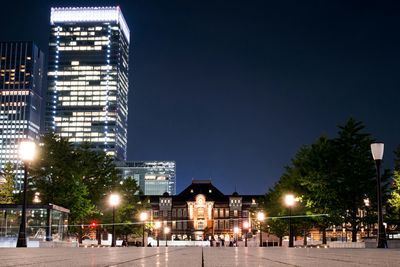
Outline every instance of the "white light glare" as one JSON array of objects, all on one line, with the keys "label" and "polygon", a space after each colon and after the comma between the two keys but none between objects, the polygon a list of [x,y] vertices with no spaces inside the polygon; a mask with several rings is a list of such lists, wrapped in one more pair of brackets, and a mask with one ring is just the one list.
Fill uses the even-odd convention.
[{"label": "white light glare", "polygon": [[32,161],[34,158],[36,150],[36,145],[34,142],[30,141],[22,141],[19,145],[19,156],[22,161]]},{"label": "white light glare", "polygon": [[116,206],[120,203],[120,196],[117,194],[111,194],[109,198],[109,202],[111,206],[115,207]]},{"label": "white light glare", "polygon": [[119,7],[83,7],[61,8],[51,8],[51,14],[50,21],[53,26],[55,23],[70,22],[115,22],[119,24],[124,35],[129,43],[130,41],[130,32],[125,20]]}]

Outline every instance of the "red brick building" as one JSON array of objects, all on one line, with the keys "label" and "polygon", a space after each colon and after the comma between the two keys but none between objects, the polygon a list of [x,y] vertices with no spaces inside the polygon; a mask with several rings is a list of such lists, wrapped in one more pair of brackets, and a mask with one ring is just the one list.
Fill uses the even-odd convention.
[{"label": "red brick building", "polygon": [[[191,184],[178,195],[171,196],[166,193],[162,196],[149,196],[151,205],[150,219],[154,223],[158,221],[162,224],[160,233],[164,227],[168,226],[173,239],[186,240],[197,240],[225,238],[226,236],[233,237],[235,227],[239,238],[244,232],[255,228],[256,226],[251,224],[256,220],[252,214],[257,207],[259,199],[262,195],[239,195],[236,191],[231,195],[225,195],[214,186],[210,180],[193,180]],[[250,228],[244,229],[243,222],[249,222]]]}]

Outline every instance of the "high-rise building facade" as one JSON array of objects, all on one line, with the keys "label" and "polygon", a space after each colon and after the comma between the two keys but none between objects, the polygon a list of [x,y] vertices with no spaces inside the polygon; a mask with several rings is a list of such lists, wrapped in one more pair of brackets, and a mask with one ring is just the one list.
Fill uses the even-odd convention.
[{"label": "high-rise building facade", "polygon": [[162,195],[166,192],[171,195],[175,195],[176,191],[176,165],[174,161],[128,161],[126,162],[117,162],[117,169],[120,170],[121,175],[125,178],[128,177],[132,177],[135,179],[144,195]]},{"label": "high-rise building facade", "polygon": [[[44,56],[37,46],[32,42],[14,41],[16,42],[0,42],[0,172],[8,161],[16,165],[19,161],[18,154],[18,146],[21,141],[26,139],[37,141],[39,138],[41,119],[42,84]],[[21,189],[23,179],[17,179],[16,184],[16,190]],[[23,178],[22,168],[16,178]]]},{"label": "high-rise building facade", "polygon": [[72,143],[77,144],[88,142],[92,144],[96,150],[101,150],[120,160],[126,160],[127,136],[128,96],[128,68],[130,33],[127,25],[119,7],[96,7],[92,8],[51,8],[51,25],[49,47],[48,80],[48,87],[46,107],[46,131],[51,132],[66,138]]}]

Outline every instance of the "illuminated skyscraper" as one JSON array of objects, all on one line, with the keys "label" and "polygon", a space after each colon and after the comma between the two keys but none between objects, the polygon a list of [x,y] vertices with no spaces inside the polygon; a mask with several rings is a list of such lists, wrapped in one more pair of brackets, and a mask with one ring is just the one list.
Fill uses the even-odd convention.
[{"label": "illuminated skyscraper", "polygon": [[170,195],[175,195],[176,191],[176,163],[173,161],[126,161],[124,162],[116,162],[117,168],[121,174],[123,178],[131,177],[135,179],[144,195],[162,195],[166,192]]},{"label": "illuminated skyscraper", "polygon": [[51,8],[51,27],[49,47],[48,82],[48,87],[46,111],[46,131],[52,132],[68,139],[75,144],[86,142],[91,143],[95,149],[104,151],[109,155],[121,160],[126,160],[127,136],[128,97],[128,65],[130,33],[127,25],[119,7],[95,7],[91,8]]},{"label": "illuminated skyscraper", "polygon": [[[40,131],[42,88],[43,68],[44,58],[43,54],[33,42],[0,42],[0,172],[8,161],[14,164],[19,163],[18,150],[18,146],[20,141],[28,139],[38,141]],[[16,186],[17,190],[21,189],[22,168],[18,173],[17,177]]]}]

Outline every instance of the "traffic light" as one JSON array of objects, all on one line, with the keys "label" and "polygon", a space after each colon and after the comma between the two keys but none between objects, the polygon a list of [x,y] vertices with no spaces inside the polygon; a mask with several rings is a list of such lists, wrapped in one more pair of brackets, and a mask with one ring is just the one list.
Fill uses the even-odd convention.
[{"label": "traffic light", "polygon": [[90,225],[90,227],[95,228],[97,227],[97,222],[96,221],[92,221]]}]

